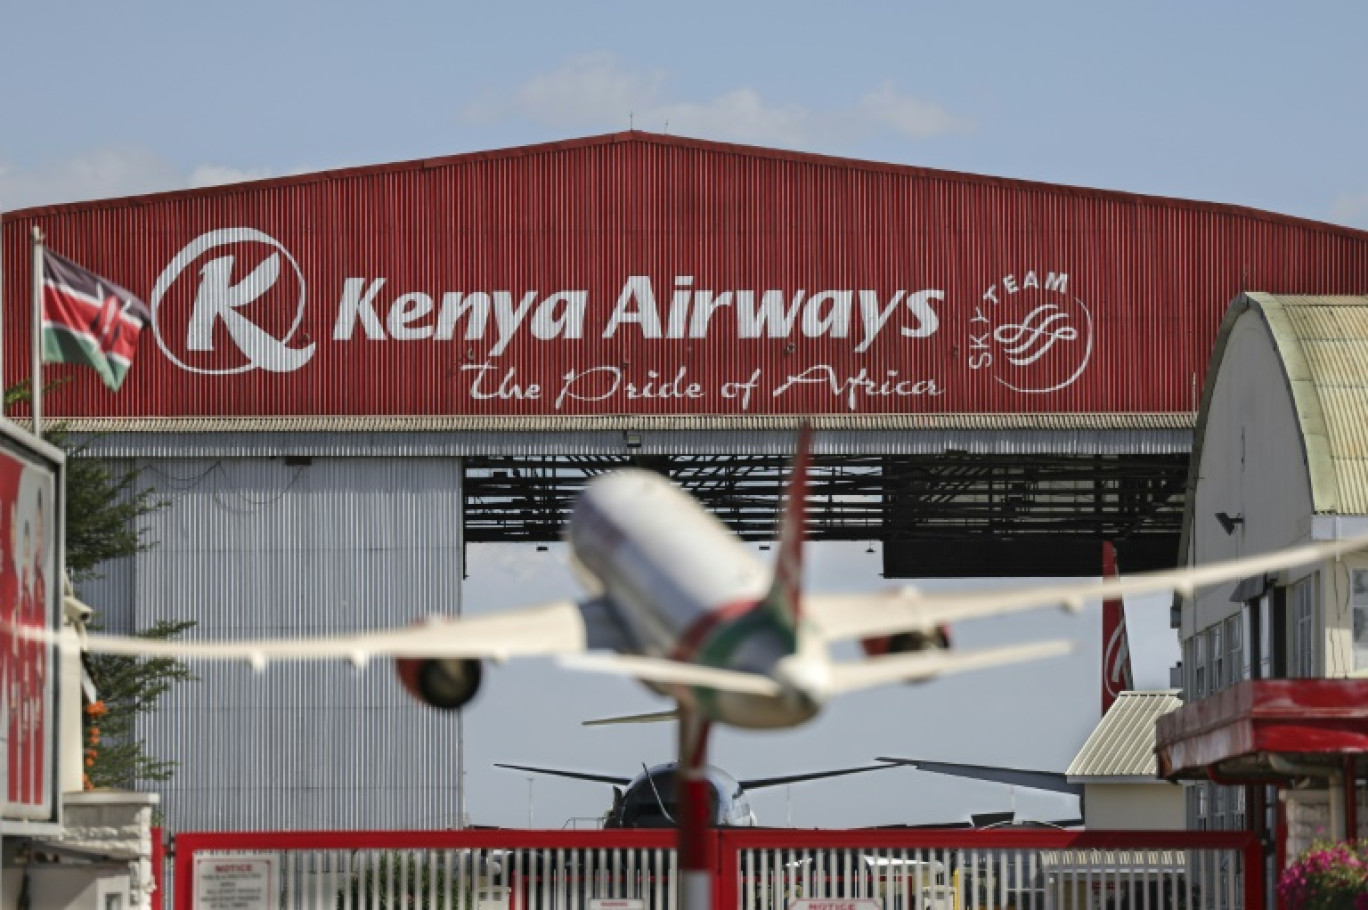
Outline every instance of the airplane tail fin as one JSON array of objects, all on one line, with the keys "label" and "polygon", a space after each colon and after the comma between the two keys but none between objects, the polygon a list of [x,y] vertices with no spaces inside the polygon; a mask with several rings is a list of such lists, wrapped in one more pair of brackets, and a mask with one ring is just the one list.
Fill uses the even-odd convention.
[{"label": "airplane tail fin", "polygon": [[797,446],[779,521],[776,565],[771,586],[761,603],[763,608],[782,626],[798,633],[802,616],[802,563],[805,532],[805,518],[812,435],[810,426],[804,422],[800,429]]},{"label": "airplane tail fin", "polygon": [[[1106,713],[1121,692],[1131,690],[1134,686],[1123,601],[1119,598],[1104,601],[1103,608],[1102,637],[1103,648],[1101,690],[1102,715]],[[1103,544],[1103,578],[1118,578],[1114,544],[1106,540]]]}]

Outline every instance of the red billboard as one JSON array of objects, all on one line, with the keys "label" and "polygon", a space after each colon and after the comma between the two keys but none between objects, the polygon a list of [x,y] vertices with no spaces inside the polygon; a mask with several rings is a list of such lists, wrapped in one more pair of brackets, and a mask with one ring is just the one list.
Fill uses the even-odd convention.
[{"label": "red billboard", "polygon": [[[143,296],[153,316],[126,388],[114,397],[85,375],[48,401],[54,415],[110,417],[449,415],[476,416],[1052,413],[1191,413],[1221,315],[1240,290],[1358,294],[1368,291],[1368,233],[1238,208],[782,152],[634,132],[575,141],[162,195],[28,210],[5,216],[7,313],[26,312],[28,230],[40,226],[51,248]],[[6,322],[7,382],[23,376],[27,320]]]},{"label": "red billboard", "polygon": [[3,820],[55,820],[56,726],[56,661],[51,642],[15,633],[21,629],[56,630],[60,612],[58,525],[61,515],[52,455],[46,456],[23,434],[6,426],[0,437],[0,718],[0,730],[5,740],[0,756],[5,770]]}]

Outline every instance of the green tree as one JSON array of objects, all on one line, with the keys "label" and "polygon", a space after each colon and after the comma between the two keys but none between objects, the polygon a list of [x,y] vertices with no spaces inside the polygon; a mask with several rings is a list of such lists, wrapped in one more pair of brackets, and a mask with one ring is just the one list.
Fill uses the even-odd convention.
[{"label": "green tree", "polygon": [[[177,763],[155,758],[147,753],[144,742],[137,738],[135,726],[139,715],[155,710],[157,700],[175,685],[195,678],[184,663],[170,658],[137,658],[114,655],[89,655],[87,667],[100,699],[86,705],[84,719],[86,742],[86,788],[129,787],[139,782],[166,781],[173,775]],[[171,638],[194,625],[193,621],[163,621],[138,634],[151,639]]]},{"label": "green tree", "polygon": [[67,434],[60,431],[45,434],[48,441],[62,449],[67,455],[66,551],[67,567],[75,583],[99,577],[98,566],[110,560],[134,555],[149,548],[138,522],[142,517],[163,507],[164,503],[151,488],[137,486],[138,472],[130,468],[123,468],[89,455],[87,445],[74,442]]},{"label": "green tree", "polygon": [[[138,783],[169,780],[177,764],[150,756],[136,730],[137,717],[155,710],[157,702],[173,685],[195,679],[186,664],[170,658],[137,658],[114,655],[86,655],[85,665],[99,699],[85,706],[83,724],[85,739],[86,788],[131,787]],[[150,547],[139,519],[166,505],[151,488],[138,485],[138,470],[90,456],[87,443],[76,443],[61,430],[46,435],[67,453],[67,507],[66,552],[68,570],[74,582],[99,577],[99,567],[110,560],[132,556]],[[194,625],[194,621],[161,621],[137,634],[152,639],[172,638]]]}]

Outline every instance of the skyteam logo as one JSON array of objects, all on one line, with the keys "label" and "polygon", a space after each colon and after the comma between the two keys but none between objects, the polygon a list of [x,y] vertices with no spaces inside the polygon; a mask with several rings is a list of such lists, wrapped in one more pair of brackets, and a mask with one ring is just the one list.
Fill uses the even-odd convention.
[{"label": "skyteam logo", "polygon": [[[307,291],[300,266],[285,248],[271,236],[251,228],[225,228],[204,233],[182,249],[164,269],[153,287],[149,304],[153,333],[159,347],[173,363],[190,372],[214,375],[237,374],[257,370],[283,374],[301,368],[314,356],[316,344],[290,346],[303,320]],[[187,272],[198,275],[198,283],[180,280]]]},{"label": "skyteam logo", "polygon": [[1094,350],[1095,319],[1087,302],[1069,293],[1069,273],[1050,269],[1028,269],[1021,273],[1005,274],[989,286],[975,305],[970,319],[968,367],[972,371],[986,371],[998,383],[1020,393],[1037,394],[1056,392],[1074,384],[1089,366]]}]

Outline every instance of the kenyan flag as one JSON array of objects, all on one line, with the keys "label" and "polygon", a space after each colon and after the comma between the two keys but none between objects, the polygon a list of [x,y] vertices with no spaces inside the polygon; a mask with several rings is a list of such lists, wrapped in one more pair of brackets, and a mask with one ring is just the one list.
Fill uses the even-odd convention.
[{"label": "kenyan flag", "polygon": [[46,249],[43,256],[42,362],[84,364],[94,369],[112,391],[118,390],[136,352],[139,333],[150,315],[144,303],[127,290]]}]

